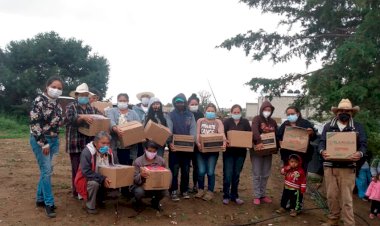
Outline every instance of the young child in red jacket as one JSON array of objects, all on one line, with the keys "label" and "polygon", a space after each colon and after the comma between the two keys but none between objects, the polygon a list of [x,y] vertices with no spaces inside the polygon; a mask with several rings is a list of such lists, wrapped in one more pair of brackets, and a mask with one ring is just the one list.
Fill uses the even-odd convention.
[{"label": "young child in red jacket", "polygon": [[287,210],[286,206],[289,200],[290,202],[290,216],[295,217],[301,208],[302,198],[301,192],[303,194],[306,190],[306,176],[304,171],[302,168],[302,160],[300,156],[296,154],[289,155],[288,161],[281,170],[281,174],[285,176],[284,187],[281,200],[281,208],[275,211],[278,213],[285,213]]},{"label": "young child in red jacket", "polygon": [[380,220],[380,174],[379,174],[375,177],[374,177],[368,188],[366,192],[366,196],[371,200],[371,212],[369,216],[370,219],[374,219],[376,215]]}]

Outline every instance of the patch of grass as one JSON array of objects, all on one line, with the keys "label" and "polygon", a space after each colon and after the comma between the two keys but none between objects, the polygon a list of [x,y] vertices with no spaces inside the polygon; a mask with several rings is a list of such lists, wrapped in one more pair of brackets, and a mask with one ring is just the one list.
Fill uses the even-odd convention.
[{"label": "patch of grass", "polygon": [[24,118],[18,118],[14,116],[10,116],[2,114],[0,114],[0,139],[6,139],[23,138],[27,138],[29,134],[29,130],[27,122],[28,121]]}]

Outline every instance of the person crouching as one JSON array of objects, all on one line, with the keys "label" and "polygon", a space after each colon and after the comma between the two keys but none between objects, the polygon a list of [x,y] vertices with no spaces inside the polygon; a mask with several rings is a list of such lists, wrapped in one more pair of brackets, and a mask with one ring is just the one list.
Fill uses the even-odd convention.
[{"label": "person crouching", "polygon": [[281,170],[281,174],[285,176],[285,183],[282,195],[281,202],[281,208],[275,211],[280,214],[288,211],[286,207],[289,200],[290,203],[290,216],[295,217],[301,209],[302,197],[300,194],[301,192],[303,194],[306,190],[306,179],[304,170],[302,168],[302,161],[300,156],[296,154],[290,155],[287,163]]},{"label": "person crouching", "polygon": [[110,179],[102,175],[98,171],[98,166],[107,166],[113,163],[113,156],[112,151],[109,147],[111,139],[110,135],[107,132],[101,131],[95,137],[93,142],[88,143],[82,152],[80,158],[80,164],[75,180],[75,184],[77,192],[82,196],[85,203],[86,209],[88,213],[93,214],[97,214],[96,203],[101,204],[105,194],[105,188],[109,188],[111,181]]},{"label": "person crouching", "polygon": [[163,211],[160,204],[160,200],[167,194],[167,190],[144,190],[143,185],[149,176],[148,172],[144,171],[141,167],[151,166],[155,166],[166,167],[165,160],[161,156],[157,155],[157,150],[159,149],[159,145],[152,141],[147,141],[145,144],[145,150],[143,155],[139,157],[132,163],[135,168],[134,179],[134,184],[131,189],[134,195],[135,199],[134,208],[140,211],[143,205],[142,198],[147,197],[151,198],[151,207],[159,211]]}]

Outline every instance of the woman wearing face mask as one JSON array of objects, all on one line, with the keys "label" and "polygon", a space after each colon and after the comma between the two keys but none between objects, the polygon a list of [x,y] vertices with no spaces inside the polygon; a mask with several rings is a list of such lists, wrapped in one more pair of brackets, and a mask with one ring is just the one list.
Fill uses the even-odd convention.
[{"label": "woman wearing face mask", "polygon": [[[201,198],[206,201],[212,200],[214,195],[215,179],[215,169],[219,154],[219,152],[214,152],[206,153],[196,152],[197,157],[198,167],[198,193],[194,196],[197,198]],[[224,138],[223,147],[224,149],[226,146],[226,140],[224,132],[224,126],[221,120],[216,119],[216,106],[211,103],[206,106],[205,118],[202,118],[197,121],[197,143],[199,150],[201,150],[200,137],[201,134],[205,134],[216,133],[223,134]],[[205,177],[206,173],[208,180],[208,191],[206,192],[204,191]]]},{"label": "woman wearing face mask", "polygon": [[133,160],[137,158],[137,148],[135,144],[129,147],[122,147],[118,141],[119,137],[123,136],[123,132],[117,127],[128,122],[135,121],[141,122],[140,118],[134,110],[129,109],[129,98],[128,94],[124,93],[120,93],[117,97],[117,107],[115,107],[106,111],[106,116],[110,119],[110,123],[112,134],[114,139],[111,139],[116,142],[114,145],[117,149],[117,158],[116,162],[125,165],[132,165]]},{"label": "woman wearing face mask", "polygon": [[[129,109],[129,98],[128,94],[124,93],[120,93],[117,97],[117,107],[111,108],[106,111],[106,115],[110,120],[110,124],[112,136],[113,137],[111,146],[115,148],[116,146],[115,162],[125,165],[132,165],[132,163],[137,157],[137,144],[127,147],[122,147],[119,141],[119,137],[123,136],[123,132],[117,127],[128,122],[135,121],[141,122],[140,118],[134,110]],[[128,197],[130,193],[128,187],[121,188],[121,192],[123,196]]]},{"label": "woman wearing face mask", "polygon": [[110,144],[111,138],[107,132],[101,131],[95,137],[93,142],[88,143],[84,149],[81,154],[80,162],[80,166],[75,179],[75,183],[77,191],[83,198],[85,201],[86,209],[89,214],[97,214],[96,205],[104,205],[103,201],[106,190],[104,189],[109,188],[111,181],[110,179],[98,173],[98,166],[109,166],[110,164],[114,164],[112,151],[110,148]]},{"label": "woman wearing face mask", "polygon": [[[282,142],[286,126],[299,127],[307,129],[309,136],[309,140],[310,141],[312,141],[316,138],[316,134],[314,130],[314,126],[307,120],[303,118],[302,117],[301,113],[298,108],[294,106],[291,106],[286,109],[287,120],[282,124],[278,130],[277,138],[281,144],[281,142]],[[284,149],[281,148],[281,159],[284,163],[288,161],[289,157],[291,154],[295,154],[299,155],[302,159],[302,167],[305,172],[307,172],[307,167],[309,162],[311,161],[314,150],[314,149],[309,142],[309,144],[308,148],[306,153],[295,152],[295,151]]]},{"label": "woman wearing face mask", "polygon": [[255,146],[255,151],[250,151],[250,156],[252,165],[253,181],[253,197],[254,195],[253,204],[257,205],[261,204],[261,202],[266,203],[271,203],[272,201],[266,194],[266,188],[268,179],[271,171],[272,161],[272,154],[264,155],[258,153],[263,149],[264,145],[261,139],[261,134],[273,132],[276,133],[277,129],[277,124],[275,120],[271,118],[272,113],[273,115],[274,108],[269,101],[264,101],[260,108],[260,114],[254,117],[252,122],[253,142]]},{"label": "woman wearing face mask", "polygon": [[44,92],[36,97],[33,103],[32,109],[30,112],[30,128],[31,134],[30,139],[30,143],[40,169],[40,176],[37,188],[36,199],[36,207],[44,207],[48,217],[56,217],[54,199],[51,182],[51,177],[53,168],[52,163],[53,157],[58,154],[59,148],[59,127],[63,125],[62,109],[57,100],[62,93],[62,91],[64,84],[62,79],[58,77],[52,77],[47,80]]},{"label": "woman wearing face mask", "polygon": [[[157,98],[156,97],[152,97],[149,102],[148,107],[148,111],[144,121],[145,123],[144,128],[150,119],[151,120],[156,123],[160,124],[166,127],[168,127],[168,123],[169,123],[172,121],[168,120],[168,117],[166,113],[165,115],[162,109],[162,105],[161,101]],[[160,146],[158,149],[157,154],[162,157],[164,156],[164,147]]]},{"label": "woman wearing face mask", "polygon": [[77,87],[76,90],[71,92],[69,95],[75,97],[75,101],[66,107],[66,150],[69,154],[72,168],[72,193],[74,198],[83,199],[76,191],[74,180],[79,166],[81,153],[87,144],[93,140],[93,137],[86,136],[78,131],[78,128],[82,125],[86,123],[90,125],[93,121],[91,114],[102,114],[98,110],[90,105],[89,100],[89,89],[86,83],[83,83]]},{"label": "woman wearing face mask", "polygon": [[[195,93],[194,93],[189,97],[188,102],[188,107],[189,109],[193,114],[196,122],[199,119],[204,117],[204,116],[203,112],[200,110],[199,105],[200,100],[199,99]],[[194,151],[192,154],[192,162],[191,162],[193,170],[193,188],[191,192],[196,194],[198,191],[197,185],[198,181],[198,167],[196,157],[196,153],[198,153],[199,152],[198,147],[197,145],[194,145]]]},{"label": "woman wearing face mask", "polygon": [[[229,147],[228,142],[227,143],[227,148],[225,152],[223,152],[223,194],[224,192],[223,200],[223,204],[229,204],[230,200],[234,202],[239,205],[243,204],[245,202],[239,198],[238,191],[238,187],[240,175],[246,158],[247,149],[245,148]],[[226,119],[224,122],[224,126],[225,134],[230,130],[251,131],[251,127],[249,121],[241,116],[242,109],[241,106],[236,104],[232,106],[231,111],[231,118]]]}]

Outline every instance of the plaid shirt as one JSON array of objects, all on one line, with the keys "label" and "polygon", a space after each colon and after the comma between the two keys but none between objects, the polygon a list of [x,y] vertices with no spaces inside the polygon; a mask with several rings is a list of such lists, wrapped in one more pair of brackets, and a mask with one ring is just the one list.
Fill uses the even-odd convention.
[{"label": "plaid shirt", "polygon": [[101,114],[97,109],[93,107],[89,104],[87,104],[85,110],[80,106],[77,101],[72,102],[74,103],[69,104],[66,108],[66,121],[67,119],[66,128],[66,152],[71,153],[81,153],[87,144],[93,140],[93,137],[86,136],[78,131],[78,129],[84,122],[78,124],[77,120],[79,114]]},{"label": "plaid shirt", "polygon": [[47,144],[46,136],[57,136],[59,132],[59,126],[63,124],[62,109],[55,99],[50,99],[44,95],[38,95],[34,101],[32,108],[30,112],[30,128],[31,134],[35,137],[36,141],[45,144]]}]

